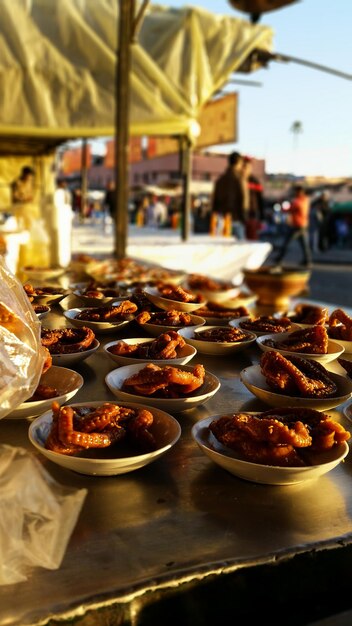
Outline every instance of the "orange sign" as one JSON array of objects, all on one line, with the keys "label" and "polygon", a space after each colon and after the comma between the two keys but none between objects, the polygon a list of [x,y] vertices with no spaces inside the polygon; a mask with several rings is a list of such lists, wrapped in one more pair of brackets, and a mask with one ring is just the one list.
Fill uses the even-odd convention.
[{"label": "orange sign", "polygon": [[148,158],[152,158],[169,154],[173,154],[179,151],[179,145],[177,140],[171,137],[148,137],[148,143],[147,154]]},{"label": "orange sign", "polygon": [[[61,169],[64,175],[68,175],[73,173],[78,172],[82,169],[82,148],[77,148],[70,149],[64,152],[62,158],[62,165]],[[87,146],[87,167],[90,167],[91,163],[91,148],[89,144]]]},{"label": "orange sign", "polygon": [[237,142],[237,124],[238,102],[238,96],[235,92],[212,101],[207,104],[202,111],[198,120],[201,127],[201,133],[197,140],[196,146],[200,148],[229,143],[233,143]]},{"label": "orange sign", "polygon": [[[132,136],[134,137],[130,137],[129,148],[129,162],[134,163],[142,160],[142,152],[141,137],[136,137]],[[115,140],[111,140],[106,143],[106,153],[104,165],[108,168],[113,168],[115,161]]]}]

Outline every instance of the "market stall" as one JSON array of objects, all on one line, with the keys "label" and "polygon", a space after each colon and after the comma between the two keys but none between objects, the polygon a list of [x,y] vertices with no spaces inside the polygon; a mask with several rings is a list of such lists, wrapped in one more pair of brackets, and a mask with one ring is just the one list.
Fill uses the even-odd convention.
[{"label": "market stall", "polygon": [[[229,354],[197,352],[187,367],[203,365],[213,385],[204,401],[191,409],[170,411],[182,430],[162,456],[135,470],[103,476],[86,475],[61,466],[44,453],[40,443],[35,447],[28,441],[28,428],[34,434],[36,422],[11,413],[0,421],[0,436],[3,444],[22,447],[32,453],[56,481],[66,488],[78,490],[87,489],[85,501],[60,567],[53,570],[34,567],[23,582],[0,587],[0,619],[10,626],[58,624],[69,620],[80,625],[113,623],[144,624],[166,621],[172,625],[188,618],[198,625],[235,604],[240,616],[251,614],[275,624],[282,623],[282,613],[272,611],[273,601],[278,608],[290,601],[295,585],[295,598],[301,599],[303,593],[294,577],[296,567],[311,601],[305,613],[313,619],[325,613],[327,599],[320,587],[320,578],[305,579],[314,559],[323,564],[327,550],[338,553],[336,563],[349,553],[352,535],[350,486],[352,469],[349,455],[329,472],[313,480],[293,480],[293,484],[260,484],[260,477],[243,480],[206,456],[194,438],[194,430],[203,419],[237,411],[263,411],[269,407],[253,395],[243,382],[243,372],[259,363],[261,352],[254,337],[251,343]],[[74,403],[117,402],[110,381],[122,370],[104,348],[109,343],[138,336],[151,337],[135,319],[126,324],[108,324],[109,329],[97,334],[100,344],[88,358],[72,364],[71,369],[85,380],[74,397]],[[50,329],[72,327],[72,311],[81,310],[83,300],[76,291],[53,303],[51,312],[41,324]],[[332,360],[329,370],[345,381],[346,396],[329,404],[329,414],[342,426],[349,430],[352,386],[338,364]],[[260,573],[263,566],[268,566],[266,584],[260,582],[260,590],[266,592],[267,602],[243,604],[243,599],[252,593],[251,578]],[[341,605],[334,594],[342,594],[349,582],[335,569],[334,580],[329,581],[335,612]],[[291,570],[277,600],[278,586],[271,583],[291,563]],[[301,605],[299,599],[291,609],[286,623],[299,623]],[[317,308],[324,308],[322,303],[312,303]]]},{"label": "market stall", "polygon": [[[0,133],[0,155],[54,156],[55,147],[67,140],[115,135],[115,76],[118,21],[118,3],[113,0],[98,3],[94,0],[77,1],[63,0],[58,4],[42,0],[25,3],[6,0],[1,5],[0,79],[2,98]],[[185,139],[191,145],[199,131],[198,117],[202,108],[234,71],[240,70],[253,51],[259,48],[270,52],[272,44],[272,30],[266,26],[250,24],[243,20],[225,16],[221,18],[201,9],[193,8],[174,10],[151,6],[131,47],[132,62],[130,79],[131,93],[129,108],[130,132],[135,135],[172,135]],[[117,245],[123,257],[127,243],[127,207],[123,207],[116,229]],[[53,178],[39,209],[45,213],[51,237],[55,228],[53,222]],[[196,46],[199,54],[188,63],[184,62],[187,50]],[[51,248],[53,265],[58,263],[57,245]]]}]

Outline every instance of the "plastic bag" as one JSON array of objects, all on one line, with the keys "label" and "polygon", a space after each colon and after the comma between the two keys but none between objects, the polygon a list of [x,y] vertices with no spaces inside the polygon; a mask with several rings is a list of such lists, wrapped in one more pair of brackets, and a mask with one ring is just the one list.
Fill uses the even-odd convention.
[{"label": "plastic bag", "polygon": [[16,448],[6,445],[0,445],[0,490],[1,494],[0,507],[0,585],[12,584],[26,580],[32,568],[39,566],[52,570],[59,568],[65,553],[67,545],[87,493],[86,489],[76,489],[60,485],[50,476],[37,459],[23,448]]},{"label": "plastic bag", "polygon": [[0,420],[32,395],[38,384],[42,371],[45,355],[41,342],[41,325],[19,280],[11,273],[2,257],[0,257]]}]

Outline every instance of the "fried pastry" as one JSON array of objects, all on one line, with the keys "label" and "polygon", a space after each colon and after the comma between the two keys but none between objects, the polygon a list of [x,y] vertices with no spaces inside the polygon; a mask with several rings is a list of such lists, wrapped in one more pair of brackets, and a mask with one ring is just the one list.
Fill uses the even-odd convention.
[{"label": "fried pastry", "polygon": [[265,376],[268,386],[275,391],[287,395],[304,397],[309,398],[320,398],[329,397],[336,393],[337,387],[330,373],[325,367],[316,361],[312,361],[296,356],[286,357],[276,351],[268,351],[262,355],[260,363],[262,374]]},{"label": "fried pastry", "polygon": [[82,352],[89,349],[92,345],[95,339],[95,334],[89,327],[82,327],[76,329],[72,328],[58,329],[51,330],[42,328],[41,333],[41,344],[52,354],[71,354],[77,352]]},{"label": "fried pastry", "polygon": [[242,306],[237,307],[233,309],[227,309],[219,304],[210,302],[208,302],[206,306],[199,309],[197,309],[197,314],[205,318],[212,317],[222,319],[234,319],[240,317],[249,316],[249,311],[246,307]]},{"label": "fried pastry", "polygon": [[328,319],[328,310],[327,308],[309,304],[301,303],[295,306],[294,310],[294,314],[290,316],[291,321],[297,323],[319,325],[323,325],[327,323]]},{"label": "fried pastry", "polygon": [[217,327],[212,329],[202,330],[194,334],[195,339],[203,341],[207,341],[219,343],[225,342],[232,343],[248,340],[250,336],[247,332],[235,327]]},{"label": "fried pastry", "polygon": [[351,435],[343,426],[336,422],[328,415],[309,409],[281,408],[283,409],[271,409],[255,416],[247,413],[241,413],[230,415],[225,415],[212,421],[209,426],[209,430],[220,443],[238,453],[243,460],[267,465],[292,467],[312,465],[312,455],[325,451],[341,443],[350,439]]},{"label": "fried pastry", "polygon": [[177,350],[185,346],[185,340],[176,331],[171,331],[168,333],[162,333],[159,337],[152,341],[138,344],[129,344],[122,340],[109,348],[108,351],[115,355],[124,356],[133,356],[134,358],[149,359],[172,359],[177,358]]},{"label": "fried pastry", "polygon": [[147,364],[144,368],[124,381],[122,389],[129,393],[133,393],[144,396],[151,396],[167,398],[183,398],[203,385],[205,374],[204,365],[195,365],[192,371],[187,371],[171,366],[160,367],[155,364]]},{"label": "fried pastry", "polygon": [[82,311],[75,316],[75,319],[86,321],[103,322],[111,322],[111,323],[128,319],[129,315],[137,311],[137,305],[128,300],[126,300],[117,305],[90,308]]},{"label": "fried pastry", "polygon": [[328,333],[329,337],[336,339],[340,339],[346,341],[352,341],[352,319],[343,309],[339,308],[332,312],[329,318],[328,325]]},{"label": "fried pastry", "polygon": [[68,455],[73,455],[89,448],[105,448],[126,439],[135,444],[143,451],[150,451],[156,449],[156,443],[153,435],[149,430],[153,423],[153,415],[149,410],[124,407],[115,404],[105,403],[98,407],[74,407],[66,406],[62,407],[55,401],[52,405],[53,420],[51,428],[45,443],[46,448],[55,452]]},{"label": "fried pastry", "polygon": [[195,294],[188,290],[183,288],[180,286],[176,286],[172,284],[163,284],[158,287],[159,294],[163,297],[172,300],[185,303],[200,303],[206,300],[204,298],[201,294]]},{"label": "fried pastry", "polygon": [[183,327],[192,325],[192,320],[191,316],[187,313],[182,312],[172,309],[173,310],[162,311],[158,312],[142,311],[136,316],[135,321],[142,325],[148,323],[159,325],[175,327]]},{"label": "fried pastry", "polygon": [[208,291],[224,291],[228,290],[233,289],[234,285],[228,281],[222,281],[218,280],[199,274],[193,273],[188,278],[188,284],[191,289],[203,290]]},{"label": "fried pastry", "polygon": [[316,325],[311,328],[298,330],[291,333],[286,338],[282,340],[268,339],[263,342],[263,345],[280,350],[286,350],[292,352],[297,352],[309,354],[327,354],[328,350],[328,336],[326,328],[320,325]]},{"label": "fried pastry", "polygon": [[284,332],[289,330],[291,325],[291,321],[288,317],[275,318],[272,316],[259,316],[252,319],[244,320],[239,323],[240,327],[246,330],[256,332],[275,333]]}]

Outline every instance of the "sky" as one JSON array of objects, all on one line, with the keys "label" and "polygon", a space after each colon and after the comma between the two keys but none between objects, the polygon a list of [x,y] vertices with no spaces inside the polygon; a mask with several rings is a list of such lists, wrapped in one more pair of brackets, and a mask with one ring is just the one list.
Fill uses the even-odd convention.
[{"label": "sky", "polygon": [[[238,143],[220,147],[225,153],[234,150],[265,160],[267,173],[292,173],[298,175],[313,176],[342,177],[352,176],[352,80],[347,80],[293,63],[271,62],[269,67],[247,75],[239,74],[238,79],[260,82],[260,87],[237,85],[230,87],[239,94],[238,131]],[[327,66],[352,75],[352,0],[300,0],[278,10],[262,14],[260,23],[271,27],[274,32],[273,51]],[[246,20],[248,15],[233,8],[227,0],[207,0],[186,2],[179,0],[173,0],[162,5],[178,8],[185,6],[199,6],[214,13],[227,15]],[[290,131],[294,121],[302,122],[302,131],[296,138]]]}]

